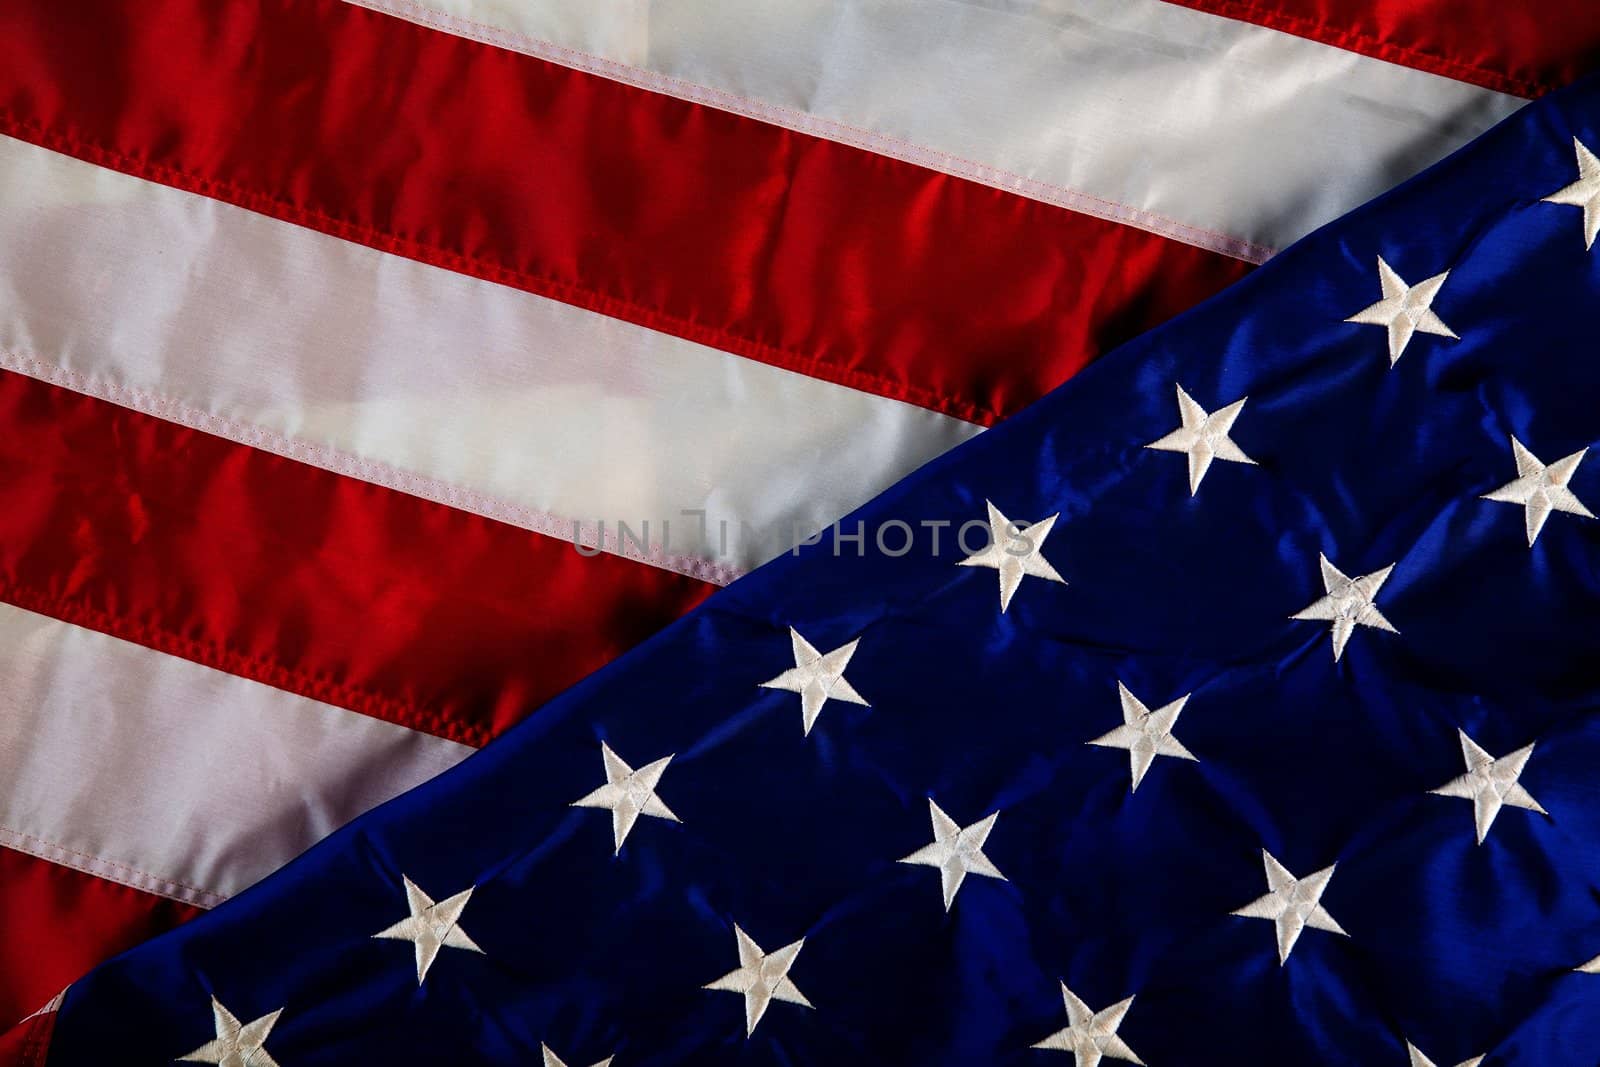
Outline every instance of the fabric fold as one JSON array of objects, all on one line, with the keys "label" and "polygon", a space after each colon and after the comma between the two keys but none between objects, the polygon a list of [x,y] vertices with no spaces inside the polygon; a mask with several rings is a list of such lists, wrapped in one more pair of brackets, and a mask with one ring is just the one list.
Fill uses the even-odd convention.
[{"label": "fabric fold", "polygon": [[757,569],[449,772],[375,810],[217,910],[100,968],[68,990],[54,1028],[52,1065],[243,1055],[278,1064],[523,1062],[557,1049],[566,1063],[1005,1064],[1112,1061],[1191,1064],[1403,1062],[1412,1046],[1439,1062],[1586,1063],[1600,1034],[1600,979],[1578,970],[1600,951],[1600,815],[1591,772],[1600,756],[1600,577],[1600,469],[1582,461],[1600,435],[1600,364],[1589,357],[1600,270],[1586,242],[1581,145],[1600,148],[1600,86],[1591,82],[1537,102],[1432,170],[1301,242],[1214,300],[1129,344],[999,427],[937,459],[851,515],[815,546]]}]

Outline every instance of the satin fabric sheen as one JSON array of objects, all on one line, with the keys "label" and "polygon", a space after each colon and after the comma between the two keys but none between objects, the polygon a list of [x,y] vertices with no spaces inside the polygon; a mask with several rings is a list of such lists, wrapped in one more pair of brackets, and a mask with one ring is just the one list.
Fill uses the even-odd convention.
[{"label": "satin fabric sheen", "polygon": [[16,374],[0,373],[0,472],[7,506],[0,510],[0,597],[13,604],[334,705],[479,746],[541,703],[681,615],[713,590],[703,582],[607,554],[584,558],[570,544],[263,452]]},{"label": "satin fabric sheen", "polygon": [[[0,834],[0,844],[186,903],[210,908],[271,872],[356,816],[454,766],[474,751],[467,746],[312,700],[0,603]],[[0,972],[20,965],[7,946],[0,950]]]},{"label": "satin fabric sheen", "polygon": [[[0,142],[0,364],[237,440],[569,540],[578,521],[594,544],[596,521],[605,518],[608,548],[721,585],[770,558],[980,429],[939,413],[737,356],[577,307],[390,254],[9,139]],[[617,541],[621,521],[654,552]],[[706,535],[683,511],[703,510]]]},{"label": "satin fabric sheen", "polygon": [[[106,951],[117,952],[136,946],[201,913],[200,909],[173,900],[161,898],[16,851],[0,848],[0,877],[6,888],[6,908],[0,912],[0,941],[6,946],[4,956],[11,962],[0,982],[0,1017],[19,1021],[41,1007],[47,1000],[106,957]],[[13,1063],[6,1044],[0,1042],[0,1063]],[[64,943],[58,931],[71,928],[76,936]]]},{"label": "satin fabric sheen", "polygon": [[0,6],[0,133],[464,273],[520,288],[758,360],[986,424],[1023,407],[1104,351],[1191,306],[1249,271],[1245,263],[1150,234],[701,105],[690,104],[332,0],[249,0],[220,6],[203,0],[31,0]]},{"label": "satin fabric sheen", "polygon": [[[1236,288],[1094,366],[1042,402],[909,477],[846,522],[982,519],[986,497],[1022,521],[1061,514],[1044,552],[1069,585],[1027,579],[1007,614],[998,614],[994,571],[960,567],[955,539],[896,558],[827,544],[766,566],[563,696],[456,769],[360,820],[230,904],[101,968],[68,991],[50,1060],[58,1067],[180,1056],[212,1037],[212,994],[245,1021],[283,1007],[267,1047],[281,1064],[527,1062],[546,1041],[570,1063],[669,1064],[1046,1064],[1029,1045],[1066,1025],[1058,979],[1096,1008],[1137,997],[1118,1033],[1148,1064],[1404,1064],[1408,1039],[1439,1063],[1590,1065],[1600,1041],[1600,976],[1573,972],[1600,951],[1599,760],[1600,522],[1556,513],[1531,551],[1519,507],[1480,498],[1514,478],[1513,433],[1548,462],[1597,442],[1600,365],[1592,357],[1600,260],[1584,249],[1578,209],[1539,201],[1574,178],[1573,137],[1600,144],[1600,85],[1548,96],[1434,170],[1290,249]],[[1262,847],[1299,876],[1338,863],[1323,904],[1350,936],[1309,929],[1281,968],[1270,922],[1229,915],[1263,894]],[[1428,793],[1463,771],[1458,727],[1496,755],[1537,743],[1521,782],[1550,814],[1507,808],[1479,846],[1470,803]],[[616,858],[607,814],[567,806],[601,783],[600,741],[636,765],[675,752],[660,789],[682,824],[644,819]],[[1131,796],[1126,753],[1084,744],[1118,724],[1117,681],[1155,704],[1193,693],[1176,732],[1200,762],[1161,759]],[[769,950],[807,937],[791,976],[816,1008],[776,1003],[749,1040],[737,996],[699,988],[735,967],[733,923]],[[1142,447],[1176,426],[1175,382],[1211,408],[1249,396],[1232,436],[1260,465],[1217,463],[1192,498],[1182,457]],[[971,877],[947,916],[933,870],[893,862],[928,842],[928,796],[964,824],[1001,811],[985,852],[1009,881]],[[446,949],[419,993],[409,945],[370,938],[405,915],[402,873],[438,898],[477,885],[461,923],[485,954]],[[1383,329],[1342,320],[1378,299],[1377,255],[1409,281],[1452,272],[1433,309],[1461,339],[1419,335],[1392,369]],[[789,625],[825,650],[861,636],[847,676],[871,707],[830,703],[805,739],[796,696],[756,687],[790,665]],[[1288,618],[1323,594],[1319,551],[1353,577],[1395,564],[1378,602],[1399,633],[1360,628],[1336,664],[1326,623]],[[1600,503],[1600,465],[1590,461],[1571,482],[1578,498]]]},{"label": "satin fabric sheen", "polygon": [[[1108,219],[1118,220],[1255,263],[1414,174],[1503,118],[1524,100],[1244,22],[1150,0],[745,0],[732,7],[717,0],[652,0],[647,4],[527,3],[515,0],[349,0],[457,34],[491,41],[680,98],[704,102]],[[1262,150],[1293,143],[1293,153]]]},{"label": "satin fabric sheen", "polygon": [[1167,0],[1174,3],[1256,23],[1384,59],[1522,96],[1536,96],[1573,82],[1600,66],[1600,7],[1586,0],[1557,0],[1540,3],[1507,3],[1500,0]]}]

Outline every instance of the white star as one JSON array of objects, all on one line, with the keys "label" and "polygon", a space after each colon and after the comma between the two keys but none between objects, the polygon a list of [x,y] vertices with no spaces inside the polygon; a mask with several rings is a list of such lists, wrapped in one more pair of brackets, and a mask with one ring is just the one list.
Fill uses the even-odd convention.
[{"label": "white star", "polygon": [[1245,454],[1229,437],[1229,433],[1248,398],[1242,398],[1209,414],[1178,384],[1177,394],[1181,423],[1180,427],[1143,447],[1187,454],[1191,496],[1195,495],[1213,459],[1254,465],[1255,461]]},{"label": "white star", "polygon": [[1320,568],[1326,594],[1290,618],[1297,620],[1331,620],[1334,660],[1338,662],[1349,639],[1357,626],[1368,626],[1394,633],[1399,633],[1381,613],[1375,603],[1375,598],[1395,564],[1355,579],[1350,579],[1341,572],[1323,555],[1319,554]]},{"label": "white star", "polygon": [[773,999],[812,1008],[811,1004],[787,976],[803,945],[804,938],[767,954],[736,924],[735,929],[740,967],[702,988],[740,993],[744,996],[748,1036],[752,1034]]},{"label": "white star", "polygon": [[[1433,1061],[1423,1054],[1408,1041],[1406,1045],[1409,1059],[1409,1067],[1436,1067]],[[1481,1055],[1460,1062],[1456,1067],[1477,1067],[1485,1057]]]},{"label": "white star", "polygon": [[1487,500],[1523,505],[1525,509],[1525,522],[1528,544],[1532,547],[1550,514],[1554,510],[1591,518],[1596,517],[1574,495],[1567,485],[1587,452],[1587,447],[1546,466],[1515,437],[1511,436],[1511,443],[1518,474],[1516,479],[1483,496]]},{"label": "white star", "polygon": [[764,688],[780,689],[799,693],[802,699],[803,733],[808,736],[824,704],[830,698],[865,706],[870,706],[844,677],[844,672],[861,639],[855,639],[825,654],[819,652],[791,626],[790,631],[795,666],[759,685]]},{"label": "white star", "polygon": [[[566,1067],[564,1061],[553,1052],[548,1046],[541,1043],[541,1048],[543,1067]],[[614,1057],[608,1057],[592,1065],[592,1067],[609,1067]]]},{"label": "white star", "polygon": [[991,539],[986,547],[963,560],[957,565],[993,568],[998,571],[1001,612],[1005,612],[1025,576],[1033,576],[1060,583],[1067,584],[1042,555],[1042,547],[1059,515],[1054,514],[1014,534],[1014,524],[990,502],[986,501]]},{"label": "white star", "polygon": [[1106,1056],[1135,1064],[1144,1063],[1116,1033],[1135,998],[1129,997],[1097,1013],[1093,1011],[1062,982],[1061,988],[1070,1026],[1052,1034],[1031,1047],[1037,1049],[1067,1051],[1073,1053],[1076,1067],[1097,1067]]},{"label": "white star", "polygon": [[211,1002],[214,1019],[215,1038],[185,1056],[179,1057],[180,1061],[213,1064],[223,1067],[277,1067],[276,1061],[263,1047],[274,1025],[284,1009],[281,1008],[244,1025],[213,996]]},{"label": "white star", "polygon": [[1583,212],[1583,224],[1586,249],[1592,248],[1597,237],[1600,233],[1600,160],[1575,137],[1574,142],[1578,168],[1578,180],[1544,198],[1541,202],[1582,207]]},{"label": "white star", "polygon": [[1133,792],[1138,786],[1158,755],[1198,761],[1171,733],[1190,693],[1152,712],[1119,681],[1118,689],[1125,724],[1087,743],[1091,745],[1129,750]]},{"label": "white star", "polygon": [[1575,971],[1590,974],[1600,974],[1600,955],[1592,959],[1576,968]]},{"label": "white star", "polygon": [[1266,919],[1275,922],[1280,964],[1284,964],[1304,928],[1309,927],[1349,936],[1319,903],[1337,866],[1332,865],[1298,880],[1269,853],[1263,850],[1264,865],[1270,892],[1230,914],[1237,916]]},{"label": "white star", "polygon": [[681,821],[654,792],[673,755],[664,757],[635,770],[614,753],[606,743],[602,741],[602,755],[607,783],[574,802],[569,806],[607,809],[612,812],[615,852],[619,853],[626,838],[641,814],[677,822]]},{"label": "white star", "polygon": [[1430,277],[1410,287],[1380,256],[1378,266],[1383,299],[1347,318],[1345,322],[1380,325],[1387,328],[1391,366],[1399,359],[1415,333],[1420,332],[1456,339],[1457,335],[1431,310],[1431,305],[1448,276],[1448,271]]},{"label": "white star", "polygon": [[457,924],[475,888],[471,887],[440,902],[436,903],[407,877],[402,875],[410,913],[409,917],[372,936],[379,939],[391,939],[408,941],[414,944],[419,987],[442,947],[452,947],[479,953],[483,952]]},{"label": "white star", "polygon": [[1501,757],[1492,757],[1458,728],[1460,741],[1467,772],[1436,789],[1430,790],[1432,794],[1469,800],[1473,803],[1478,844],[1482,843],[1503,806],[1508,805],[1544,814],[1548,814],[1520,784],[1518,780],[1534,748],[1531,744]]},{"label": "white star", "polygon": [[1008,880],[981,851],[998,817],[998,811],[965,828],[959,826],[929,797],[929,806],[934,837],[932,843],[897,861],[901,863],[936,867],[940,870],[945,908],[948,912],[968,872],[1004,881]]}]

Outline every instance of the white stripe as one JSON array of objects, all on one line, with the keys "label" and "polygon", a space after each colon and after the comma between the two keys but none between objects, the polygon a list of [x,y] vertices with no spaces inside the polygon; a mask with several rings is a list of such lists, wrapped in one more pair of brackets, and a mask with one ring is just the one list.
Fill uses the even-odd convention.
[{"label": "white stripe", "polygon": [[1153,0],[644,0],[630,2],[486,0],[350,0],[359,5],[626,82],[850,144],[1255,262],[1435,162],[1523,104],[1520,99],[1254,25]]},{"label": "white stripe", "polygon": [[56,1012],[60,1007],[67,990],[63,989],[40,1008],[24,1018],[21,1022],[25,1022],[29,1020]]},{"label": "white stripe", "polygon": [[[672,522],[667,552],[611,547],[715,581],[728,580],[863,503],[914,468],[979,432],[961,420],[753,361],[561,303],[388,254],[6,138],[0,142],[0,364],[260,447],[568,539],[573,520],[626,522],[635,534],[645,520],[659,542],[663,520]],[[707,512],[707,536],[682,512]],[[721,550],[718,522],[728,523],[727,552]]]},{"label": "white stripe", "polygon": [[0,844],[122,884],[203,906],[211,906],[262,878],[355,816],[453,766],[473,750],[458,743],[321,703],[15,607],[0,604]]}]

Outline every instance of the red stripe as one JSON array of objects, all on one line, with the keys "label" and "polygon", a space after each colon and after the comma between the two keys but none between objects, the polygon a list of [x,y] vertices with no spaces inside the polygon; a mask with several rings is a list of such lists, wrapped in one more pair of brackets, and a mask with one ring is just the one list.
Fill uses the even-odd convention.
[{"label": "red stripe", "polygon": [[60,151],[445,267],[518,287],[774,364],[986,423],[1021,408],[1105,350],[1186,309],[1245,273],[1249,266],[1227,257],[852,148],[589,75],[332,0],[20,0],[0,6],[0,130]]},{"label": "red stripe", "polygon": [[0,846],[0,1031],[38,1010],[66,986],[103,960],[154,937],[201,913],[199,909],[123,886]]},{"label": "red stripe", "polygon": [[0,1067],[44,1067],[57,1012],[51,1011],[43,1014],[32,1016],[10,1029],[0,1033]]},{"label": "red stripe", "polygon": [[328,472],[17,375],[0,372],[0,599],[327,702],[477,746],[689,609],[715,587],[616,555],[580,556],[572,544]]},{"label": "red stripe", "polygon": [[1534,97],[1573,82],[1600,67],[1600,4],[1593,0],[1540,0],[1524,3],[1517,0],[1167,0],[1184,6],[1258,24],[1377,58],[1516,95]]}]

